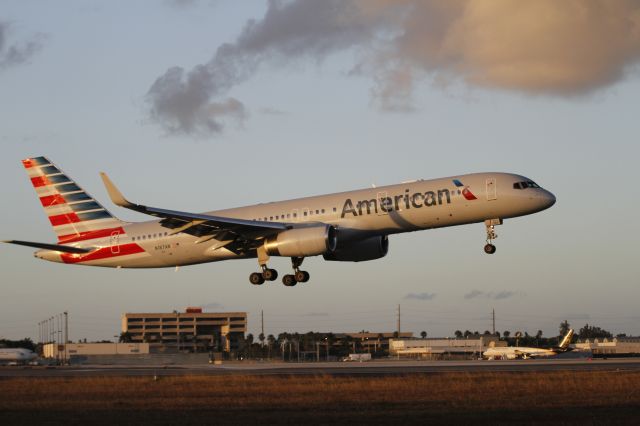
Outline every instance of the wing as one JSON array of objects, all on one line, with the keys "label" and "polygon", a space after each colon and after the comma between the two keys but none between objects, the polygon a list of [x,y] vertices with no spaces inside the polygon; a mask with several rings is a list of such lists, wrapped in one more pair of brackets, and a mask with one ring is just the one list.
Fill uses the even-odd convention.
[{"label": "wing", "polygon": [[133,203],[127,200],[116,187],[105,173],[101,173],[102,180],[112,201],[119,206],[161,218],[160,224],[167,228],[172,229],[172,234],[183,232],[198,237],[197,243],[214,239],[225,243],[219,247],[225,246],[236,252],[242,252],[255,248],[260,245],[263,238],[292,228],[291,225],[275,222],[256,221],[194,213],[170,210],[146,206]]}]

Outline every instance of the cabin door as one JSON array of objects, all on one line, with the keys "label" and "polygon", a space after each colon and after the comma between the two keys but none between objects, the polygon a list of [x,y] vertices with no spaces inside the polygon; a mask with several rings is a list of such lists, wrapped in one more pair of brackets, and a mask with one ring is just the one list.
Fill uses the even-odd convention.
[{"label": "cabin door", "polygon": [[497,198],[497,190],[496,179],[494,178],[490,178],[486,180],[486,188],[487,200],[491,201],[492,200],[496,200]]}]

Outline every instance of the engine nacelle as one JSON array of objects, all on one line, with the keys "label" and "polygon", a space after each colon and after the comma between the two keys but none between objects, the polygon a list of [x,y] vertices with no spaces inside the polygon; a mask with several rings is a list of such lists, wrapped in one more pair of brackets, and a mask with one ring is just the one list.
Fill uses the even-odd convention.
[{"label": "engine nacelle", "polygon": [[267,254],[274,256],[293,257],[299,257],[312,256],[330,253],[334,251],[337,245],[337,233],[334,227],[330,225],[319,225],[287,230],[266,239],[264,245]]},{"label": "engine nacelle", "polygon": [[338,249],[331,253],[328,253],[323,256],[325,260],[332,261],[341,261],[358,262],[378,259],[384,257],[388,252],[389,244],[387,236],[380,236],[378,237],[372,237],[364,240],[358,241]]}]

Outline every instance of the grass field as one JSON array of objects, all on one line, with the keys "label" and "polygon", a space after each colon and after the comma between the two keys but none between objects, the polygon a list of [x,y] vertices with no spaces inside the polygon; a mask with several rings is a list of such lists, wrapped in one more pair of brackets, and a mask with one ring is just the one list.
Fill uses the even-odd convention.
[{"label": "grass field", "polygon": [[0,424],[123,424],[146,423],[179,425],[192,424],[287,424],[395,424],[506,424],[516,422],[527,424],[554,422],[560,424],[640,424],[640,372],[567,372],[485,373],[468,373],[419,374],[403,376],[364,377],[304,376],[203,376],[161,377],[157,381],[150,377],[26,378],[0,379]]}]

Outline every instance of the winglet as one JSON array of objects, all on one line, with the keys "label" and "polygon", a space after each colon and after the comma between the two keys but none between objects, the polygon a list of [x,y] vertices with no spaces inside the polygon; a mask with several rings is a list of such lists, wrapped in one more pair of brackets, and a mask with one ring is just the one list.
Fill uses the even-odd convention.
[{"label": "winglet", "polygon": [[113,203],[121,207],[130,208],[134,206],[134,204],[128,201],[117,188],[110,179],[105,172],[100,172],[100,174],[106,189]]}]

